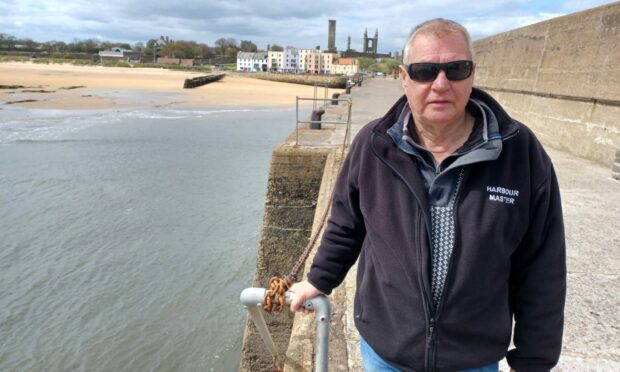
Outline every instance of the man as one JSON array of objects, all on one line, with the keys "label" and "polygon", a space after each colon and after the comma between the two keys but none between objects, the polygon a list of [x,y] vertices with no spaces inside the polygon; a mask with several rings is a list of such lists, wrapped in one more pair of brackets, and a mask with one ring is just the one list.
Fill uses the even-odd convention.
[{"label": "man", "polygon": [[[498,360],[506,356],[511,369],[518,371],[548,371],[557,363],[561,348],[566,282],[565,244],[559,192],[556,177],[550,160],[530,130],[509,116],[491,96],[473,86],[475,67],[470,36],[460,24],[442,19],[435,19],[416,26],[407,42],[400,71],[404,95],[383,117],[368,124],[357,135],[337,181],[330,219],[307,280],[290,288],[296,295],[290,310],[299,311],[302,302],[321,293],[328,294],[341,283],[351,265],[359,258],[354,312],[365,369],[371,371],[498,371]],[[514,318],[514,348],[508,352]]]}]

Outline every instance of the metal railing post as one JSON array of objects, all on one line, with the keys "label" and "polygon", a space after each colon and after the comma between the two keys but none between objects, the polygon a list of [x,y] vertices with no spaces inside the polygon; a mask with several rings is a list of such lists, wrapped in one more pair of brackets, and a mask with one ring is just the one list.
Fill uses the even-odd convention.
[{"label": "metal railing post", "polygon": [[[351,139],[350,131],[351,127],[352,100],[350,97],[346,98],[300,98],[298,95],[296,98],[296,133],[295,146],[299,146],[299,125],[302,124],[344,124],[346,128],[345,131],[345,144],[346,146],[350,145]],[[312,101],[315,108],[318,101],[322,101],[324,105],[323,109],[326,110],[325,107],[326,107],[325,102],[330,101],[333,103],[336,102],[345,102],[349,105],[346,120],[340,121],[335,121],[313,120],[312,119],[308,121],[299,120],[299,101]]]},{"label": "metal railing post", "polygon": [[352,133],[351,135],[351,119],[352,105],[352,101],[349,97],[348,104],[348,109],[347,128],[347,138],[345,138],[346,142],[346,146],[349,147],[350,145]]},{"label": "metal railing post", "polygon": [[299,96],[296,96],[296,139],[295,146],[298,146],[299,140]]},{"label": "metal railing post", "polygon": [[[328,372],[329,334],[329,325],[331,317],[331,304],[325,296],[320,295],[305,302],[303,306],[307,309],[315,311],[315,316],[317,323],[315,364],[314,372]],[[272,356],[278,360],[278,353],[274,342],[267,328],[266,323],[261,310],[266,292],[266,288],[245,288],[240,295],[240,302],[247,308],[252,319],[261,337],[265,343]],[[286,292],[286,304],[289,305],[295,294],[291,292]]]}]

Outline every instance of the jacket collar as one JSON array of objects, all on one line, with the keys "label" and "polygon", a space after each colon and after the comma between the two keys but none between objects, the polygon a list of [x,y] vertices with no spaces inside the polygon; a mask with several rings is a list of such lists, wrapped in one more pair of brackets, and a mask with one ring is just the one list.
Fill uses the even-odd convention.
[{"label": "jacket collar", "polygon": [[[426,216],[426,221],[430,220],[428,213],[428,200],[426,190],[420,176],[419,164],[411,159],[407,151],[400,151],[399,146],[412,146],[400,136],[395,137],[387,133],[398,121],[407,103],[407,97],[403,95],[372,128],[371,143],[372,150],[378,158],[394,171],[399,178],[404,181],[406,185],[414,195],[421,209]],[[484,141],[480,146],[454,161],[447,170],[468,164],[496,159],[501,151],[503,141],[518,132],[518,126],[492,97],[477,88],[473,88],[470,100],[483,112],[485,123],[483,130],[483,137]]]},{"label": "jacket collar", "polygon": [[[487,93],[480,89],[474,87],[470,96],[470,102],[473,101],[482,104],[492,112],[497,122],[497,127],[487,129],[492,129],[495,134],[499,134],[503,141],[518,132],[518,126],[514,121],[505,111],[498,102]],[[388,111],[373,128],[373,132],[382,133],[387,133],[388,129],[391,128],[398,119],[405,105],[407,105],[407,100],[404,94]],[[487,132],[490,136],[491,132]]]}]

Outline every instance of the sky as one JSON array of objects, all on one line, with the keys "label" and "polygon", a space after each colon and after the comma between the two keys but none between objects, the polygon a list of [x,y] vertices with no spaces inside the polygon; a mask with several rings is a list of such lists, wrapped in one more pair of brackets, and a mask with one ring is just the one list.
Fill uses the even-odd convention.
[{"label": "sky", "polygon": [[215,41],[221,37],[252,41],[264,50],[270,44],[302,48],[327,47],[328,20],[336,19],[336,45],[339,51],[347,48],[347,36],[351,36],[351,49],[361,50],[364,30],[371,36],[378,30],[378,51],[382,53],[400,51],[412,27],[427,19],[441,17],[457,21],[467,27],[474,40],[560,16],[614,2],[601,0],[506,0],[484,1],[450,0],[417,1],[403,0],[362,1],[358,0],[314,0],[310,1],[270,0],[182,0],[178,1],[160,0],[101,0],[0,0],[0,32],[19,38],[28,38],[41,42],[54,40],[70,42],[76,39],[94,38],[104,41],[135,43],[166,36],[173,40],[189,40],[213,46]]}]

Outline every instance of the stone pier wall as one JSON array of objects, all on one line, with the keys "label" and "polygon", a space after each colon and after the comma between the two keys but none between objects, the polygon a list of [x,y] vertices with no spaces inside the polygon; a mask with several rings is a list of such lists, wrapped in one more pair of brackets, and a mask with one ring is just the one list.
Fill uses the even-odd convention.
[{"label": "stone pier wall", "polygon": [[[257,263],[257,269],[253,285],[255,287],[267,287],[269,278],[274,275],[283,276],[287,275],[309,241],[326,160],[329,150],[325,149],[305,149],[295,148],[290,137],[273,150]],[[271,357],[252,322],[247,319],[240,365],[240,371],[273,371],[273,366]],[[288,311],[278,314],[265,314],[266,321],[275,343],[283,356],[288,347],[294,315]]]},{"label": "stone pier wall", "polygon": [[617,151],[620,146],[620,3],[614,3],[507,32],[474,42],[477,66],[475,84],[491,93],[516,118],[532,128],[543,143],[598,162],[611,168]]}]

